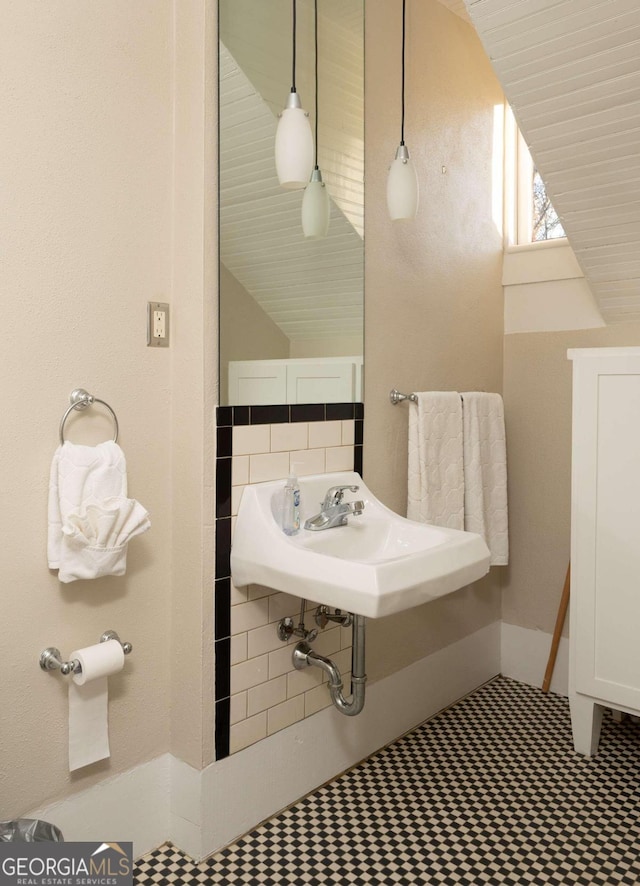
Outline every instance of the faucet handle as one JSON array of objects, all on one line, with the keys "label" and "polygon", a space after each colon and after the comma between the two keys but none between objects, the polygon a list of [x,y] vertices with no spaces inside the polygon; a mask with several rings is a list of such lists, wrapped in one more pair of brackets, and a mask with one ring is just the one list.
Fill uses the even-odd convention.
[{"label": "faucet handle", "polygon": [[348,490],[355,493],[359,490],[359,485],[338,485],[329,488],[326,492],[323,507],[327,508],[339,504],[342,500],[344,495],[344,491]]}]

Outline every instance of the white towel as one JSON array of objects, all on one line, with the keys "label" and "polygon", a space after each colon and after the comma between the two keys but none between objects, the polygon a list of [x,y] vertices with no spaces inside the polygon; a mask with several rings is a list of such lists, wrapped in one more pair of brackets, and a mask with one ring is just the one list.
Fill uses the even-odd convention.
[{"label": "white towel", "polygon": [[49,568],[59,570],[59,580],[66,583],[77,580],[125,574],[128,541],[150,528],[148,513],[140,503],[127,497],[127,477],[124,453],[118,445],[110,441],[94,446],[85,446],[66,442],[56,449],[51,465],[48,513],[48,556]]},{"label": "white towel", "polygon": [[464,478],[464,529],[482,535],[491,553],[491,565],[508,565],[508,523],[506,445],[503,402],[500,394],[480,392],[466,392],[461,395],[463,402]]},{"label": "white towel", "polygon": [[460,530],[464,529],[464,488],[462,422],[462,404],[458,392],[427,392],[418,394],[416,407],[410,407],[409,427],[408,480],[408,500],[407,515],[409,519]]}]

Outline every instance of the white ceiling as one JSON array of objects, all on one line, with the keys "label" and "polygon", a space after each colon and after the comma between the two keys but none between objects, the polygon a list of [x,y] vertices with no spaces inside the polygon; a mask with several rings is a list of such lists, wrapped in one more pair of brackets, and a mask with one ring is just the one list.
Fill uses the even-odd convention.
[{"label": "white ceiling", "polygon": [[466,0],[469,15],[491,60],[581,266],[598,301],[604,319],[608,324],[640,321],[640,0]]},{"label": "white ceiling", "polygon": [[[363,335],[364,119],[363,0],[323,0],[319,12],[319,164],[332,199],[329,235],[324,240],[306,241],[301,230],[301,192],[289,192],[280,188],[275,171],[274,146],[277,118],[291,87],[291,0],[270,0],[269,4],[252,0],[226,0],[220,3],[220,243],[222,262],[292,342]],[[313,37],[313,0],[297,0],[297,89],[305,108],[314,120]]]}]

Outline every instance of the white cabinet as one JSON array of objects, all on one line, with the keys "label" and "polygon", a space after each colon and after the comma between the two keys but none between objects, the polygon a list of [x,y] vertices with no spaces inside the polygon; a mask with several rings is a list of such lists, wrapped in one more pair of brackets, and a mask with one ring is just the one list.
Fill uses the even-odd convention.
[{"label": "white cabinet", "polygon": [[267,405],[291,403],[329,403],[362,401],[362,357],[342,357],[338,358],[306,358],[283,360],[229,361],[229,405]]},{"label": "white cabinet", "polygon": [[568,351],[573,363],[572,541],[571,550],[570,703],[575,750],[589,756],[597,751],[603,706],[640,715],[640,348],[604,348]]},{"label": "white cabinet", "polygon": [[228,403],[234,405],[268,405],[285,403],[287,381],[285,361],[269,360],[262,361],[229,361],[229,380]]},{"label": "white cabinet", "polygon": [[287,378],[286,403],[315,403],[348,402],[355,400],[355,365],[351,362],[329,362],[299,363],[292,361],[287,367]]}]

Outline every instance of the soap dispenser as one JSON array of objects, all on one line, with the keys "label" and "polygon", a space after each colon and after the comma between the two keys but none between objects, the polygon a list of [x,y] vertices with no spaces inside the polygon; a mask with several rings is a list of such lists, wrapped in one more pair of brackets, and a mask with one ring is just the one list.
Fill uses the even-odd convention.
[{"label": "soap dispenser", "polygon": [[300,488],[295,473],[291,473],[288,478],[284,490],[284,501],[282,527],[285,534],[290,536],[298,533],[300,529]]}]

